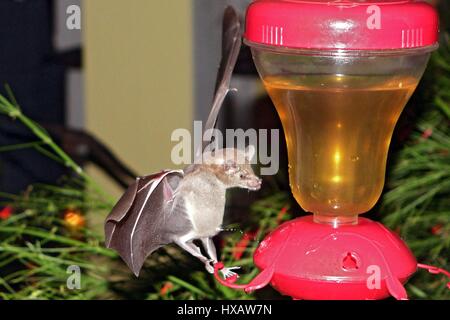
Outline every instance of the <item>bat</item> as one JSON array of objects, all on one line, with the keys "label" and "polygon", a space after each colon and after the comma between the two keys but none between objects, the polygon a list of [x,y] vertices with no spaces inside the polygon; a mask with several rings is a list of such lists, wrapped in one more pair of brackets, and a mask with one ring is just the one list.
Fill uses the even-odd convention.
[{"label": "bat", "polygon": [[[115,249],[135,275],[138,276],[146,258],[159,248],[169,244],[174,243],[201,261],[209,273],[214,273],[214,264],[218,262],[216,250],[212,238],[220,232],[224,214],[226,190],[230,188],[242,188],[250,190],[260,190],[262,180],[256,176],[250,164],[251,160],[255,154],[255,147],[249,146],[244,150],[229,148],[204,151],[205,143],[196,152],[196,157],[202,156],[202,163],[195,162],[182,170],[166,170],[136,179],[119,200],[105,220],[105,243],[108,248]],[[204,131],[214,128],[220,109],[229,90],[231,77],[241,46],[240,21],[237,14],[231,6],[225,10],[223,36],[223,54],[212,107]],[[225,278],[236,275],[234,271],[237,267],[231,267],[220,270]],[[206,257],[192,240],[200,240],[207,255]]]}]

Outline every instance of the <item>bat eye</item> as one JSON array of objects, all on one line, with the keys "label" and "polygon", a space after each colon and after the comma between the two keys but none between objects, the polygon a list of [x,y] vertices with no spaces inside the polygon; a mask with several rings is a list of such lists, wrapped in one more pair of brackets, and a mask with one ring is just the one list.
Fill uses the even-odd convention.
[{"label": "bat eye", "polygon": [[245,178],[245,175],[244,174],[240,174],[240,178],[243,179]]}]

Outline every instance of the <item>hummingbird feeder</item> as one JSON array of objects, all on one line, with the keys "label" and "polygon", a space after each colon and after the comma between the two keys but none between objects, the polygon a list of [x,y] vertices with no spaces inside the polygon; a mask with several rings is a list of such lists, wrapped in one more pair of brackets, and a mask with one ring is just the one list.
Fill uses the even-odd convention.
[{"label": "hummingbird feeder", "polygon": [[440,269],[418,264],[410,249],[398,236],[380,223],[358,216],[371,209],[380,197],[384,184],[387,155],[394,128],[403,109],[415,90],[423,74],[431,54],[438,46],[438,16],[434,8],[425,2],[404,0],[333,1],[267,0],[256,0],[248,8],[246,19],[245,43],[250,46],[257,69],[266,89],[275,105],[283,126],[288,149],[290,186],[295,199],[304,210],[313,214],[284,223],[262,241],[254,254],[254,263],[262,271],[248,285],[240,285],[220,278],[217,272],[223,265],[216,264],[216,277],[223,285],[252,291],[270,284],[281,293],[296,299],[382,299],[391,295],[399,300],[408,298],[403,285],[421,266],[433,273],[446,272]]}]

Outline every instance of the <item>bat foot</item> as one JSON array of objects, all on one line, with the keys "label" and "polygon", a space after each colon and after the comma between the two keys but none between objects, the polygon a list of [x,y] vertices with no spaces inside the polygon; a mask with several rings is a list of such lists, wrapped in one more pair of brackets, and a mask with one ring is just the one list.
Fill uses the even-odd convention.
[{"label": "bat foot", "polygon": [[234,266],[236,267],[225,267],[220,270],[221,273],[224,279],[235,278],[239,278],[239,275],[235,272],[232,270],[236,270],[242,268],[238,266]]},{"label": "bat foot", "polygon": [[205,267],[208,273],[213,274],[214,274],[214,266],[211,264],[215,262],[212,260],[210,260],[205,263]]}]

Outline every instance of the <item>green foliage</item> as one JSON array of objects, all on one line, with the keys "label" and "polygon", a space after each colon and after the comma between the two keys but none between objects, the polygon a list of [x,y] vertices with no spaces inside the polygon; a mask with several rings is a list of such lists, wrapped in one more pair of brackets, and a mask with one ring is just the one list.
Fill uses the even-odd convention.
[{"label": "green foliage", "polygon": [[[27,147],[33,148],[74,171],[79,178],[72,178],[60,186],[39,185],[31,186],[21,195],[15,195],[0,193],[0,197],[4,201],[1,205],[10,205],[15,213],[10,217],[0,221],[0,298],[5,299],[87,299],[107,295],[108,283],[105,276],[109,268],[98,264],[98,259],[117,257],[114,252],[103,248],[101,236],[82,226],[76,231],[70,229],[64,221],[62,215],[66,209],[78,209],[85,212],[111,209],[111,201],[88,175],[56,144],[42,127],[23,114],[10,89],[5,87],[10,99],[0,96],[0,113],[8,116],[14,120],[18,120],[32,132],[38,140],[20,145],[0,147],[0,153]],[[67,269],[69,265],[78,265],[83,271],[83,282],[81,290],[69,290],[66,285]]]},{"label": "green foliage", "polygon": [[[44,185],[35,185],[20,196],[16,196],[5,194],[0,195],[10,199],[14,212],[8,219],[0,220],[0,298],[5,299],[88,299],[107,295],[108,285],[107,278],[108,266],[99,264],[100,260],[115,258],[115,253],[104,248],[100,236],[92,232],[88,228],[80,227],[75,230],[68,226],[63,217],[64,212],[69,208],[88,210],[105,210],[105,202],[99,199],[91,192],[84,191],[84,187],[77,184],[57,187]],[[69,290],[66,285],[66,281],[69,275],[66,268],[71,265],[78,265],[82,271],[82,290]]]}]

